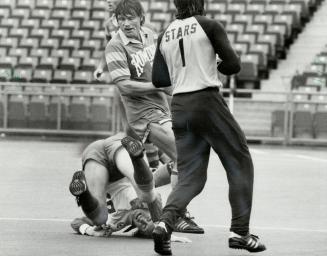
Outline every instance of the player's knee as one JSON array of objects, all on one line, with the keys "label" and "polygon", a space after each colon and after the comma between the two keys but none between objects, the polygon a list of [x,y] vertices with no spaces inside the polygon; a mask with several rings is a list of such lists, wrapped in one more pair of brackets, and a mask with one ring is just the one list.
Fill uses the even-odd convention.
[{"label": "player's knee", "polygon": [[153,190],[151,191],[146,192],[142,191],[141,192],[139,196],[140,198],[143,202],[149,203],[153,202],[156,198],[156,193]]}]

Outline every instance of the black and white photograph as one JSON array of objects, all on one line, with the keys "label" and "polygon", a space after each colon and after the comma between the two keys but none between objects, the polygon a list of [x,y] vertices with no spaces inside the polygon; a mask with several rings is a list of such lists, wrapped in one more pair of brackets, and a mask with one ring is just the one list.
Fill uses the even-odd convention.
[{"label": "black and white photograph", "polygon": [[267,256],[327,256],[327,1],[323,0],[0,0],[0,256],[148,256],[164,255],[187,256],[243,256],[253,254]]}]

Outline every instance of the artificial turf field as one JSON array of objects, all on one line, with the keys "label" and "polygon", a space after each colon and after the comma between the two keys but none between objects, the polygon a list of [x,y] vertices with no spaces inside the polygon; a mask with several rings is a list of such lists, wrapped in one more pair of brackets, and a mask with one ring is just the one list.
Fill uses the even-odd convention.
[{"label": "artificial turf field", "polygon": [[[127,237],[93,238],[74,234],[69,224],[70,219],[83,215],[67,189],[73,172],[80,168],[80,155],[83,144],[79,142],[55,142],[42,140],[5,139],[0,141],[0,256],[41,256],[45,255],[62,256],[100,256],[129,255],[138,256],[155,255],[152,240]],[[327,256],[327,148],[291,147],[260,145],[250,145],[255,167],[255,177],[254,198],[251,225],[252,233],[258,234],[269,250],[256,255]],[[205,235],[175,233],[191,239],[193,243],[172,243],[173,255],[188,256],[219,256],[250,255],[247,251],[232,250],[227,247],[228,229],[230,221],[230,211],[227,194],[228,189],[226,176],[217,156],[212,152],[209,164],[207,185],[202,193],[190,203],[189,210],[198,224],[205,228]],[[169,185],[160,189],[164,200],[170,190]]]}]

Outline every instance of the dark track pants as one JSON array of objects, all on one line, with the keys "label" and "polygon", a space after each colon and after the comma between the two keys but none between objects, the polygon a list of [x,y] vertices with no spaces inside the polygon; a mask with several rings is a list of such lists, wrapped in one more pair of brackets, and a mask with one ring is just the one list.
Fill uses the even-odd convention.
[{"label": "dark track pants", "polygon": [[168,226],[172,230],[175,222],[180,213],[189,203],[192,199],[202,191],[206,182],[207,176],[207,170],[211,146],[219,157],[226,171],[229,185],[229,199],[232,211],[231,230],[242,235],[249,231],[249,223],[252,203],[253,183],[253,165],[244,134],[239,126],[230,112],[226,103],[217,88],[209,88],[196,92],[174,95],[172,102],[173,128],[176,140],[178,159],[178,182],[176,186],[169,196],[161,218]]}]

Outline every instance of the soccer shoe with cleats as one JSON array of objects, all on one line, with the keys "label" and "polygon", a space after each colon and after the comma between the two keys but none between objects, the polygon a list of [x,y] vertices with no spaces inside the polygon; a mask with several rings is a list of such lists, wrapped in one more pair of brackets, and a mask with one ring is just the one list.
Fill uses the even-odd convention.
[{"label": "soccer shoe with cleats", "polygon": [[231,232],[229,239],[229,247],[235,249],[243,249],[253,253],[256,252],[260,252],[266,250],[266,249],[265,245],[260,242],[259,237],[251,234],[249,234],[245,236],[241,236],[233,232]]},{"label": "soccer shoe with cleats", "polygon": [[69,189],[72,195],[73,195],[77,197],[79,196],[87,190],[87,187],[84,172],[82,171],[78,171],[73,174],[72,180],[70,184]]},{"label": "soccer shoe with cleats", "polygon": [[185,214],[185,215],[178,218],[175,224],[174,228],[174,232],[187,233],[199,234],[203,234],[204,233],[204,229],[200,227],[193,221],[194,217],[190,217],[189,214]]},{"label": "soccer shoe with cleats", "polygon": [[127,136],[121,140],[121,142],[123,146],[127,151],[132,158],[134,158],[143,157],[144,151],[144,147],[142,143],[140,141],[136,140],[129,136]]},{"label": "soccer shoe with cleats", "polygon": [[166,227],[164,223],[163,222],[159,222],[159,223],[154,229],[152,235],[154,242],[154,248],[155,252],[161,255],[172,255],[171,246],[171,234],[168,232]]}]

